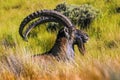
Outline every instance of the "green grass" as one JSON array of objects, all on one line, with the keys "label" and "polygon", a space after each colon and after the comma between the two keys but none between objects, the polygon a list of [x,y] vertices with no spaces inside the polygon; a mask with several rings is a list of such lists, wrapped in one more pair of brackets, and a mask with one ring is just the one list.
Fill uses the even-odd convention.
[{"label": "green grass", "polygon": [[[115,8],[119,6],[120,8],[120,4],[119,0],[97,0],[99,1],[91,0],[46,0],[48,1],[43,0],[37,1],[39,0],[0,0],[0,66],[0,80],[14,80],[18,79],[23,80],[73,80],[119,80],[120,78],[120,33],[120,13],[115,12]],[[76,56],[76,62],[74,65],[70,63],[64,63],[60,62],[60,63],[56,62],[46,67],[44,64],[42,65],[39,63],[34,63],[29,57],[31,54],[42,53],[49,50],[52,46],[54,43],[56,37],[56,33],[48,33],[46,30],[45,25],[39,26],[42,28],[36,28],[35,32],[33,29],[33,33],[37,36],[33,38],[29,36],[29,42],[26,42],[22,40],[18,33],[19,26],[24,17],[25,17],[29,14],[37,10],[47,9],[51,9],[55,8],[56,5],[61,2],[65,2],[69,4],[75,4],[79,5],[87,3],[91,4],[91,5],[100,10],[100,14],[97,19],[95,19],[88,30],[86,31],[89,35],[90,39],[86,45],[86,50],[87,52],[85,56],[80,55],[79,51],[78,51],[77,47],[75,48]],[[20,72],[15,73],[16,69],[17,66]],[[15,66],[11,62],[15,62]],[[8,63],[11,65],[9,66],[8,67]],[[19,76],[16,75],[19,73]],[[9,62],[5,62],[8,60]]]}]

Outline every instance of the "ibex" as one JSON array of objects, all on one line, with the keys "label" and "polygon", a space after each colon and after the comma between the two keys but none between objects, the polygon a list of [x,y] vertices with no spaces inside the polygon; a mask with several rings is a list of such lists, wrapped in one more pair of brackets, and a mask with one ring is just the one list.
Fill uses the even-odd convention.
[{"label": "ibex", "polygon": [[[61,29],[60,29],[57,35],[56,41],[55,42],[53,46],[49,51],[42,54],[38,54],[33,56],[35,58],[43,58],[48,59],[45,57],[53,57],[58,60],[74,60],[74,45],[77,45],[80,52],[84,55],[85,53],[85,49],[84,42],[85,44],[88,40],[88,35],[84,32],[80,30],[76,29],[76,28],[72,23],[67,17],[63,15],[59,12],[52,10],[40,10],[42,11],[37,11],[29,15],[25,18],[24,19],[21,23],[20,25],[19,32],[20,36],[25,40],[27,40],[27,36],[32,28],[38,25],[49,22],[56,22],[61,24],[65,27]],[[33,22],[26,30],[24,34],[23,30],[26,25],[27,24],[34,19],[37,19],[35,18],[40,18],[34,22]]]}]

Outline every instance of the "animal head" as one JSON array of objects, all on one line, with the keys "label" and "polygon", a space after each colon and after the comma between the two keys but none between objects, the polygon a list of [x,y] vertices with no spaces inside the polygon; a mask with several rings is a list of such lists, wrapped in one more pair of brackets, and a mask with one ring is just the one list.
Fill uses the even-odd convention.
[{"label": "animal head", "polygon": [[[83,54],[85,53],[85,48],[84,43],[86,43],[88,39],[88,35],[82,31],[77,29],[76,28],[68,18],[60,13],[56,11],[50,10],[41,10],[43,11],[38,11],[33,13],[29,15],[25,18],[24,19],[21,23],[20,25],[19,32],[20,36],[25,40],[27,40],[27,36],[31,30],[33,28],[38,25],[48,22],[56,22],[61,24],[65,27],[59,31],[57,37],[57,38],[61,38],[65,37],[68,41],[70,41],[73,46],[76,44],[78,47],[79,51]],[[23,34],[24,27],[27,25],[25,24],[27,24],[34,19],[37,19],[35,18],[40,18],[38,19],[29,26]]]},{"label": "animal head", "polygon": [[85,50],[85,45],[84,45],[88,40],[89,39],[88,34],[80,30],[76,29],[74,35],[75,33],[74,44],[77,44],[79,50],[84,56]]},{"label": "animal head", "polygon": [[82,54],[84,55],[85,53],[85,44],[88,40],[89,39],[88,34],[83,31],[79,30],[80,29],[75,29],[70,33],[68,29],[67,28],[63,28],[58,32],[57,39],[59,39],[65,37],[71,44],[72,42],[73,47],[75,45],[77,45],[79,50],[81,53]]}]

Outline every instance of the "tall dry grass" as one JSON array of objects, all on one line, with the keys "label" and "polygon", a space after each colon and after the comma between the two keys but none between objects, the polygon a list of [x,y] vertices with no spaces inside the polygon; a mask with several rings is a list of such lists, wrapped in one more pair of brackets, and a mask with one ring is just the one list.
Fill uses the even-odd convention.
[{"label": "tall dry grass", "polygon": [[106,57],[107,59],[105,60],[107,61],[101,60],[105,58],[103,58],[100,60],[90,56],[83,56],[85,57],[78,55],[76,57],[76,61],[74,63],[68,62],[59,62],[55,61],[43,62],[34,62],[31,57],[29,53],[28,53],[21,55],[18,54],[14,55],[16,54],[3,55],[1,58],[0,62],[1,66],[0,67],[0,80],[119,80],[120,78],[120,62],[119,58],[113,59],[110,57]]}]

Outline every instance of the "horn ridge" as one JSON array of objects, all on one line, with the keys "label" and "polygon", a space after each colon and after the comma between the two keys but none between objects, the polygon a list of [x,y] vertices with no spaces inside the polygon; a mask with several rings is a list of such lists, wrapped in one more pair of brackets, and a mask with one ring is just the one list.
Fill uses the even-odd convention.
[{"label": "horn ridge", "polygon": [[47,17],[41,17],[41,18],[37,20],[30,24],[28,28],[26,30],[24,34],[24,40],[27,40],[27,37],[29,33],[32,29],[33,28],[41,24],[48,22],[57,22],[61,24],[62,23],[58,22],[59,21],[54,18],[50,17],[49,18]]},{"label": "horn ridge", "polygon": [[24,38],[23,31],[24,28],[26,24],[30,22],[32,20],[41,16],[42,16],[57,18],[55,19],[62,23],[67,27],[69,28],[73,26],[73,25],[69,19],[65,16],[59,12],[52,10],[40,10],[42,11],[37,11],[29,15],[25,18],[24,19],[21,23],[20,25],[19,32],[20,36],[23,38]]}]

